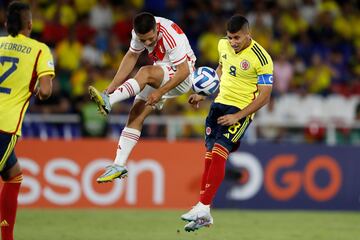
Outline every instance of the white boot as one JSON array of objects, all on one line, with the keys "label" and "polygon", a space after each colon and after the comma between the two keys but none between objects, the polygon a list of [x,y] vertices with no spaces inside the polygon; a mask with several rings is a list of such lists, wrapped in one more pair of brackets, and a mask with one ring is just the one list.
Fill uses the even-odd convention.
[{"label": "white boot", "polygon": [[184,230],[188,232],[194,231],[199,229],[203,227],[209,227],[214,223],[213,218],[210,213],[210,211],[208,211],[200,210],[197,214],[197,219],[192,221],[191,221],[184,226]]},{"label": "white boot", "polygon": [[190,221],[194,221],[199,218],[199,213],[203,214],[202,215],[206,213],[210,214],[210,205],[204,205],[203,203],[199,202],[194,206],[193,206],[191,210],[181,216],[181,218],[182,220],[190,222]]}]

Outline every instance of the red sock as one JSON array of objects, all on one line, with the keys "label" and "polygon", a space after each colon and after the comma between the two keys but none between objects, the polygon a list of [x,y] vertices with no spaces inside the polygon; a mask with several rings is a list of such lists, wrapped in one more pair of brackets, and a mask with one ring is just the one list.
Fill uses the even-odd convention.
[{"label": "red sock", "polygon": [[1,232],[2,240],[13,240],[13,233],[16,215],[17,206],[19,201],[17,201],[21,183],[23,177],[21,173],[10,180],[4,183],[0,198],[0,220]]},{"label": "red sock", "polygon": [[210,205],[225,175],[225,171],[226,159],[227,159],[229,154],[228,150],[219,144],[215,144],[212,151],[212,158],[211,163],[209,168],[207,180],[205,186],[205,192],[200,197],[200,202],[201,202],[205,205]]},{"label": "red sock", "polygon": [[205,191],[205,187],[208,175],[209,169],[211,163],[212,157],[212,153],[209,151],[207,151],[205,155],[205,163],[204,170],[202,176],[200,192],[200,197]]}]

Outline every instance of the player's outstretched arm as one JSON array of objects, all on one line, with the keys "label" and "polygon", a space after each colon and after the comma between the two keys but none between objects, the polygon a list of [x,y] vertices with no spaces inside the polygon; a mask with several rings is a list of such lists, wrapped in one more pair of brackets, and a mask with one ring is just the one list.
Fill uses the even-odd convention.
[{"label": "player's outstretched arm", "polygon": [[52,81],[53,75],[44,75],[39,78],[39,83],[38,90],[36,94],[40,100],[44,100],[50,97],[52,92]]},{"label": "player's outstretched arm", "polygon": [[168,92],[174,88],[182,82],[188,77],[190,73],[189,66],[187,61],[183,61],[183,62],[177,65],[176,66],[176,71],[172,79],[165,84],[160,88],[158,90],[163,94],[167,93]]},{"label": "player's outstretched arm", "polygon": [[125,81],[133,69],[140,55],[140,53],[136,53],[129,50],[128,50],[121,62],[121,63],[117,71],[117,72],[112,81],[109,85],[106,91],[107,93],[111,93]]}]

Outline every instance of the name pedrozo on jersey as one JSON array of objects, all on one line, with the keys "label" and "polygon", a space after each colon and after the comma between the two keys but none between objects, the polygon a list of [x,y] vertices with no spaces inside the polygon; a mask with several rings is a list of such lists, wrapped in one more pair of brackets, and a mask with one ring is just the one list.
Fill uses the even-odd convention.
[{"label": "name pedrozo on jersey", "polygon": [[0,49],[9,50],[20,52],[28,54],[31,52],[32,48],[30,47],[19,44],[12,43],[6,42],[4,42],[0,44]]}]

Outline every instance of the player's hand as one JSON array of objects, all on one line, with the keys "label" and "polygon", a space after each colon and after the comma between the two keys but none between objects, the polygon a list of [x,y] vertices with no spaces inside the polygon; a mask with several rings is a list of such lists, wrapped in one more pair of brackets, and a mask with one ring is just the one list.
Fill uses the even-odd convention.
[{"label": "player's hand", "polygon": [[228,114],[223,116],[222,116],[217,119],[217,123],[221,125],[228,126],[230,126],[234,124],[239,121],[238,117],[234,114]]},{"label": "player's hand", "polygon": [[196,109],[199,108],[199,103],[204,100],[205,100],[206,97],[201,95],[196,94],[192,94],[192,96],[191,94],[188,100],[188,103],[192,105],[192,107]]},{"label": "player's hand", "polygon": [[150,94],[147,99],[147,102],[144,104],[148,106],[153,106],[160,101],[160,100],[162,96],[163,95],[159,92],[161,91],[156,90]]}]

